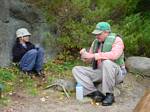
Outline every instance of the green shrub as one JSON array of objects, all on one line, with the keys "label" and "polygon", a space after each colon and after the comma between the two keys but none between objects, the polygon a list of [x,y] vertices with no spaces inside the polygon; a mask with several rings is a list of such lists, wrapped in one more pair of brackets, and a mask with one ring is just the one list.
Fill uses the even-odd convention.
[{"label": "green shrub", "polygon": [[150,25],[149,27],[150,22],[149,20],[144,18],[139,15],[141,14],[136,14],[125,18],[125,20],[123,22],[121,30],[124,35],[125,38],[124,38],[126,49],[126,53],[129,55],[137,55],[150,57],[150,51],[147,49],[150,48],[150,43],[149,45],[150,39],[150,35],[149,37],[150,33],[149,34]]},{"label": "green shrub", "polygon": [[[149,18],[150,16],[148,7],[144,8],[144,6],[148,6],[148,0],[144,1],[145,0],[112,0],[114,1],[106,0],[71,0],[25,0],[27,1],[42,9],[43,13],[45,16],[47,21],[54,27],[56,35],[55,36],[59,37],[56,39],[56,43],[59,48],[61,48],[61,52],[58,54],[66,55],[62,57],[64,57],[65,61],[68,55],[73,55],[71,56],[77,57],[78,51],[83,47],[88,47],[94,38],[90,35],[92,31],[95,27],[96,23],[100,21],[106,21],[110,22],[113,28],[113,31],[122,35],[125,42],[126,49],[125,50],[127,56],[132,55],[138,55],[150,57],[149,44],[148,44],[150,40],[149,37]],[[47,38],[46,41],[49,42],[51,41],[51,38]],[[53,38],[54,38],[52,34],[51,36]],[[142,4],[142,6],[139,5]]]}]

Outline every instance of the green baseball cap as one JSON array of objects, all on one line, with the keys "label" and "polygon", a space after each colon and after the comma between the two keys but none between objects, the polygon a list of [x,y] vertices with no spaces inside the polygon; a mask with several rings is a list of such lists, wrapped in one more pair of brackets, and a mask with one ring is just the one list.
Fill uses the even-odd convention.
[{"label": "green baseball cap", "polygon": [[104,31],[111,31],[110,24],[106,22],[99,22],[96,26],[95,30],[91,33],[94,34],[99,34],[103,32]]}]

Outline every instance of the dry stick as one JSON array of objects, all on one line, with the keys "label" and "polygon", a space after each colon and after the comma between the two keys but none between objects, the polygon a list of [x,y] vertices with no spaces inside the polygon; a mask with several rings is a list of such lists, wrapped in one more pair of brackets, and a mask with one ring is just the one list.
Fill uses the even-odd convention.
[{"label": "dry stick", "polygon": [[56,86],[60,86],[63,90],[67,97],[67,98],[71,98],[70,97],[67,91],[66,92],[66,88],[64,86],[57,83],[53,83],[55,84],[52,84],[46,87],[45,89],[52,88],[50,87]]},{"label": "dry stick", "polygon": [[137,74],[143,78],[148,77],[146,78],[150,78],[150,76],[146,75],[142,74],[144,73],[138,72],[129,71],[130,72],[128,73]]}]

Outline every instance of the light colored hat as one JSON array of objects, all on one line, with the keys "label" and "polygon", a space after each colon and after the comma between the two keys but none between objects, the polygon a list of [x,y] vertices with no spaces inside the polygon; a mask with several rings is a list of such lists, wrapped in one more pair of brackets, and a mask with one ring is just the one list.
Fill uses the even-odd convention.
[{"label": "light colored hat", "polygon": [[16,35],[17,39],[19,37],[27,36],[30,36],[32,34],[25,28],[21,28],[16,31]]},{"label": "light colored hat", "polygon": [[111,32],[110,24],[106,22],[99,22],[96,26],[95,30],[91,33],[94,34],[99,34],[103,32],[104,31],[110,31]]}]

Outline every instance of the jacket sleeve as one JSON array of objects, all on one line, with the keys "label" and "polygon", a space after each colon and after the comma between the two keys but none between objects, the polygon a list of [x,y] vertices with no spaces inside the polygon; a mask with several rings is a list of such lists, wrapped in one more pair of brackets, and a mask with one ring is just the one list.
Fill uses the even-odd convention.
[{"label": "jacket sleeve", "polygon": [[26,52],[26,49],[24,49],[17,45],[14,45],[13,49],[12,50],[13,61],[16,62],[18,62]]},{"label": "jacket sleeve", "polygon": [[35,45],[30,42],[28,42],[27,45],[27,51],[32,50],[30,49],[35,49]]}]

